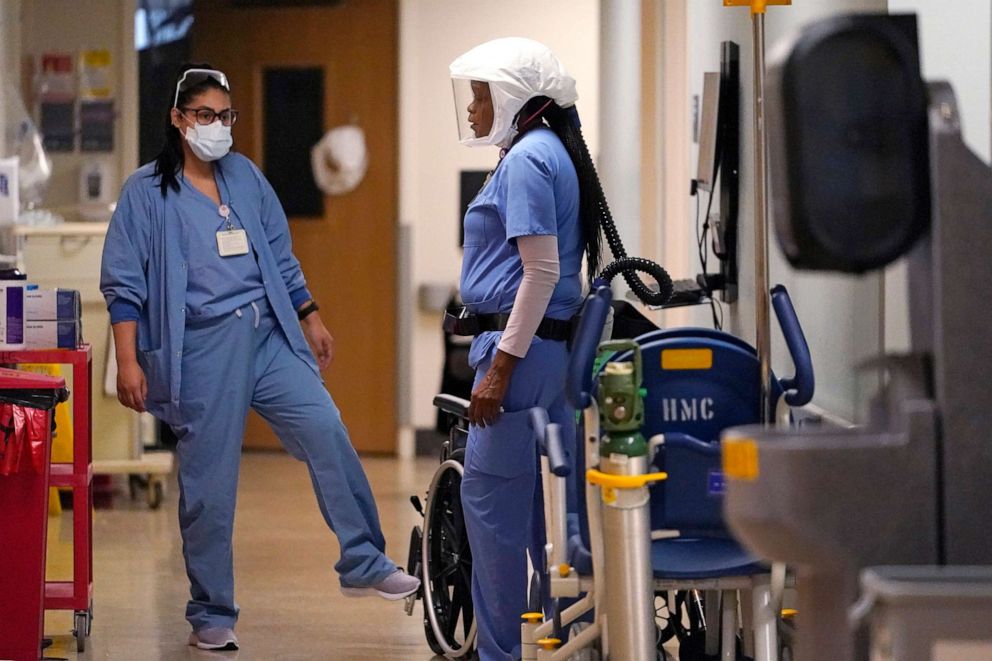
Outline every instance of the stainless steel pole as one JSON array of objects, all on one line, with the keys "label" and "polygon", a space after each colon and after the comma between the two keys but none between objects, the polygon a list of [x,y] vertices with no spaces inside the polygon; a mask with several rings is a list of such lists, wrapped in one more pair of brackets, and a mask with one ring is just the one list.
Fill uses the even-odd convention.
[{"label": "stainless steel pole", "polygon": [[772,423],[770,379],[771,374],[770,305],[769,290],[768,201],[767,162],[764,103],[765,57],[764,12],[752,12],[753,30],[755,137],[755,287],[756,347],[760,363],[761,393],[761,410],[762,422],[767,425]]}]

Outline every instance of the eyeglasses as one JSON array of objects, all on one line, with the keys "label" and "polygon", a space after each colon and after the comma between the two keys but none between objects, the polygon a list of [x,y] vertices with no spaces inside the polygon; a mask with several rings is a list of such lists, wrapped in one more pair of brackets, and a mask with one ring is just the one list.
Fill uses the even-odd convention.
[{"label": "eyeglasses", "polygon": [[191,108],[185,107],[180,109],[183,113],[190,112],[195,113],[196,123],[204,126],[212,124],[219,118],[224,126],[233,126],[236,122],[238,117],[239,111],[232,109],[225,109],[217,112],[209,108]]},{"label": "eyeglasses", "polygon": [[178,101],[178,97],[180,93],[211,78],[221,85],[226,91],[230,92],[230,86],[226,75],[221,71],[209,69],[187,69],[182,75],[177,84],[173,107],[177,107]]}]

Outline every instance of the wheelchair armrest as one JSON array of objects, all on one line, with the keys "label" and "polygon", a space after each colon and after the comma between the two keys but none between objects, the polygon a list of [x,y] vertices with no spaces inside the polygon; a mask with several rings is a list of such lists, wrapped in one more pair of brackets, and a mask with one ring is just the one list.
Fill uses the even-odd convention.
[{"label": "wheelchair armrest", "polygon": [[664,434],[664,442],[663,447],[681,453],[686,453],[699,455],[702,457],[720,457],[720,449],[719,444],[706,442],[700,440],[690,435],[677,432],[673,432]]},{"label": "wheelchair armrest", "polygon": [[547,411],[541,407],[534,407],[530,410],[531,416],[531,425],[538,443],[541,454],[547,456],[551,472],[557,477],[567,477],[570,473],[570,467],[567,461],[561,436],[560,425],[550,423]]},{"label": "wheelchair armrest", "polygon": [[446,394],[437,394],[433,400],[433,405],[437,408],[444,412],[463,419],[467,419],[470,402],[462,398]]},{"label": "wheelchair armrest", "polygon": [[557,424],[550,424],[545,428],[544,443],[544,449],[548,457],[551,472],[556,476],[564,478],[569,476],[571,471],[566,456],[561,435],[561,427]]},{"label": "wheelchair armrest", "polygon": [[539,407],[534,407],[530,409],[531,426],[534,432],[535,436],[539,441],[543,451],[543,440],[545,435],[545,431],[550,422],[546,409]]},{"label": "wheelchair armrest", "polygon": [[785,287],[777,284],[771,291],[771,300],[790,354],[795,367],[794,377],[780,379],[780,383],[785,393],[785,401],[789,406],[798,407],[808,404],[814,398],[815,380],[810,350],[790,297]]},{"label": "wheelchair armrest", "polygon": [[589,549],[585,546],[579,533],[574,533],[568,537],[568,550],[567,555],[569,564],[578,572],[580,576],[588,576],[593,574],[593,564],[592,555]]},{"label": "wheelchair armrest", "polygon": [[573,339],[566,380],[566,398],[573,408],[583,410],[589,407],[593,400],[591,393],[594,387],[593,368],[603,330],[611,308],[612,290],[604,283],[599,283],[587,297],[583,306],[577,330]]},{"label": "wheelchair armrest", "polygon": [[544,470],[542,466],[542,478],[545,501],[545,532],[550,550],[548,561],[554,565],[561,564],[567,557],[568,502],[566,477],[570,474],[570,467],[563,448],[560,424],[550,423],[546,409],[538,406],[530,409],[530,418],[533,434],[541,454],[547,457],[547,469],[552,475],[543,475]]}]

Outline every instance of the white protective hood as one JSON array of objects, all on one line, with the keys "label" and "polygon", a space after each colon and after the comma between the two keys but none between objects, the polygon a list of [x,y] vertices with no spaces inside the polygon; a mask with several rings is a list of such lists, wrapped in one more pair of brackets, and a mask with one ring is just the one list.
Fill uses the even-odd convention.
[{"label": "white protective hood", "polygon": [[[456,59],[450,66],[452,81],[480,81],[489,83],[494,109],[494,120],[492,129],[487,136],[462,138],[461,143],[472,146],[492,145],[509,146],[516,134],[514,119],[526,102],[535,96],[546,96],[563,108],[573,106],[578,98],[574,80],[554,54],[543,44],[527,38],[510,37],[497,39],[481,44]],[[466,122],[466,110],[462,107],[456,107],[459,123]]]},{"label": "white protective hood", "polygon": [[323,137],[311,150],[311,163],[315,180],[319,188],[327,195],[343,195],[355,189],[363,179],[368,167],[369,161],[363,129],[354,125],[343,125],[330,130]]}]

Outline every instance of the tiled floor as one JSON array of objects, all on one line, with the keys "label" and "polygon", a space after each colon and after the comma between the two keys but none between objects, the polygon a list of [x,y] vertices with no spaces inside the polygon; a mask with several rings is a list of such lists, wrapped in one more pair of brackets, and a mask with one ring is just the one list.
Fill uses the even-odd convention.
[{"label": "tiled floor", "polygon": [[[177,493],[174,481],[170,482],[166,500],[159,511],[149,511],[143,500],[132,503],[124,495],[115,500],[115,509],[96,511],[94,527],[95,619],[87,652],[75,654],[70,612],[49,612],[46,618],[46,633],[56,641],[47,657],[68,659],[161,660],[187,659],[257,661],[327,660],[344,661],[374,659],[402,661],[427,661],[433,657],[424,639],[419,604],[414,618],[405,615],[402,602],[391,603],[376,599],[347,599],[340,595],[332,566],[337,558],[337,543],[320,518],[305,466],[281,454],[245,454],[242,466],[235,536],[235,563],[237,599],[242,611],[237,629],[243,649],[236,653],[206,653],[186,646],[189,629],[183,615],[189,588],[183,566],[176,514]],[[391,558],[405,565],[410,529],[420,519],[409,504],[410,494],[423,493],[438,462],[433,459],[405,461],[382,458],[363,458],[376,495]],[[71,563],[71,552],[65,543],[72,530],[66,515],[52,519],[49,578],[63,578]]]}]

